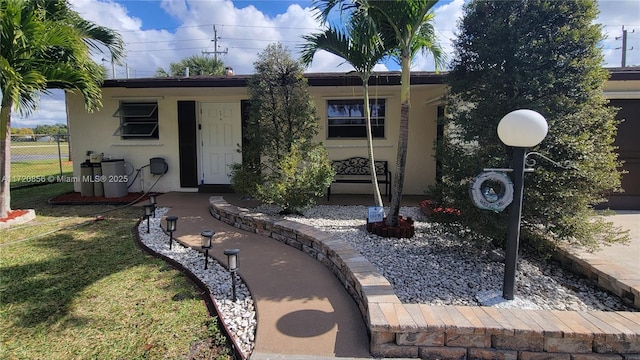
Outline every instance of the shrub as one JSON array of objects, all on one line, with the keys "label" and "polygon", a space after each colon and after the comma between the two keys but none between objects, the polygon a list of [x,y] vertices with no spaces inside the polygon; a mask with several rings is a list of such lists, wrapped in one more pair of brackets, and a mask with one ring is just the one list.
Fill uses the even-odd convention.
[{"label": "shrub", "polygon": [[266,175],[263,180],[256,188],[256,195],[259,200],[277,205],[283,208],[283,213],[300,213],[307,208],[315,204],[315,198],[323,195],[333,178],[334,172],[327,154],[326,150],[322,145],[318,144],[303,154],[297,146],[293,146],[288,155],[279,161],[275,172]]},{"label": "shrub", "polygon": [[284,208],[284,212],[299,212],[315,203],[315,198],[322,195],[333,178],[333,172],[327,152],[322,145],[312,141],[318,130],[318,120],[315,107],[308,91],[308,85],[303,75],[304,68],[300,63],[292,59],[286,49],[279,44],[268,46],[255,63],[256,73],[248,83],[248,89],[251,104],[249,118],[243,130],[244,136],[242,148],[243,163],[232,166],[232,185],[235,191],[247,194],[264,202],[278,205]]},{"label": "shrub", "polygon": [[450,91],[447,97],[447,115],[443,119],[444,135],[436,150],[442,167],[442,183],[429,196],[461,210],[460,222],[475,233],[491,237],[497,244],[504,241],[507,225],[507,214],[478,209],[471,203],[468,193],[469,183],[485,168],[502,168],[510,166],[512,153],[499,139],[496,132],[498,122],[506,114],[517,109],[530,109],[542,113],[549,125],[549,133],[542,143],[531,149],[557,161],[570,161],[572,169],[563,169],[541,159],[535,167],[535,172],[526,174],[522,219],[522,240],[531,243],[545,243],[549,240],[570,240],[594,247],[603,241],[616,241],[626,239],[618,230],[594,218],[593,206],[605,200],[606,195],[620,188],[619,162],[613,144],[616,133],[615,109],[608,107],[602,92],[609,72],[602,68],[602,53],[597,44],[602,38],[599,26],[594,23],[598,10],[595,0],[569,1],[538,0],[534,1],[472,1],[465,6],[465,14],[461,22],[461,32],[455,43],[456,57],[446,81]]}]

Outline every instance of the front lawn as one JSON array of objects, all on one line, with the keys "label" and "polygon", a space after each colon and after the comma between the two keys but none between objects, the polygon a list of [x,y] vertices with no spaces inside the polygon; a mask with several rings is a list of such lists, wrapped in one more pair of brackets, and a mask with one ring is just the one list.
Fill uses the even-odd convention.
[{"label": "front lawn", "polygon": [[[217,326],[217,322],[209,317],[197,290],[181,273],[173,269],[162,261],[149,256],[135,246],[132,236],[132,229],[141,213],[139,208],[125,208],[117,209],[113,206],[53,206],[45,203],[51,196],[67,191],[70,184],[55,184],[46,186],[12,191],[12,208],[34,208],[38,217],[35,223],[15,229],[0,230],[0,340],[0,359],[98,359],[185,358],[193,347],[199,349],[197,356],[219,359],[229,359],[231,352]],[[105,210],[103,221],[92,221],[96,212]]]}]

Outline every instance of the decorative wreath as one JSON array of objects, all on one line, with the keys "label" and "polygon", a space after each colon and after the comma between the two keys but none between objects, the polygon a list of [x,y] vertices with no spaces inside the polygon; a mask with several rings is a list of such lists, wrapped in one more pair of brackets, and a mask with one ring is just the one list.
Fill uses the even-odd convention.
[{"label": "decorative wreath", "polygon": [[482,173],[475,177],[470,186],[470,195],[473,202],[478,208],[500,212],[504,210],[513,200],[514,189],[513,184],[509,177],[504,172],[489,171]]}]

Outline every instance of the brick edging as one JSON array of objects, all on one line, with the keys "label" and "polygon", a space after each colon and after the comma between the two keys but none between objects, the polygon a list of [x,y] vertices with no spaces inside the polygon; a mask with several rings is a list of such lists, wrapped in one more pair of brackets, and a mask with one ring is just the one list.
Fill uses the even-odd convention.
[{"label": "brick edging", "polygon": [[[571,270],[572,272],[581,274],[597,283],[601,287],[613,293],[629,304],[640,309],[640,283],[637,279],[637,275],[632,279],[624,278],[624,274],[629,274],[628,270],[610,261],[601,259],[588,261],[583,258],[592,255],[583,253],[579,254],[580,251],[572,249],[567,246],[558,246],[554,254],[554,258],[560,262],[565,267]],[[622,276],[615,277],[610,274],[611,272],[621,274]]]},{"label": "brick edging", "polygon": [[348,243],[330,234],[304,224],[272,217],[228,204],[221,196],[212,196],[210,200],[211,214],[217,219],[243,230],[267,236],[300,250],[319,261],[334,273],[357,303],[370,333],[370,352],[377,357],[412,357],[448,359],[555,359],[578,360],[631,359],[640,360],[640,312],[589,312],[507,309],[476,306],[434,306],[423,304],[403,304],[396,295],[389,281],[376,270],[374,266]]}]

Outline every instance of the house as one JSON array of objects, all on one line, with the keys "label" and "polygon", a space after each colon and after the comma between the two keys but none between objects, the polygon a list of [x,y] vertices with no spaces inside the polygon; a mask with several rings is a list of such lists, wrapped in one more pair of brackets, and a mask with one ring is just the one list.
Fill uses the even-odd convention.
[{"label": "house", "polygon": [[621,122],[618,127],[618,133],[614,145],[618,147],[619,159],[624,162],[623,169],[626,173],[622,177],[622,186],[624,192],[609,195],[608,202],[600,206],[620,210],[640,210],[640,143],[636,137],[640,135],[640,67],[610,69],[611,75],[605,87],[604,95],[610,101],[610,105],[620,108],[616,117]]},{"label": "house", "polygon": [[[67,92],[66,99],[69,129],[73,142],[73,159],[84,159],[88,151],[103,153],[106,158],[125,160],[129,191],[183,191],[224,190],[230,188],[229,165],[243,160],[238,148],[242,142],[242,126],[248,114],[248,98],[246,84],[251,75],[230,75],[214,77],[108,79],[103,85],[103,109],[94,113],[86,113],[82,97]],[[332,160],[343,159],[355,156],[367,156],[365,133],[360,114],[340,110],[362,102],[361,78],[352,73],[306,73],[320,122],[317,140],[324,143]],[[442,96],[445,92],[444,73],[414,72],[411,76],[411,107],[409,139],[404,193],[418,195],[437,180],[433,146],[437,135],[437,118],[442,109]],[[621,124],[618,143],[621,158],[627,161],[627,173],[623,181],[627,193],[612,195],[610,205],[640,209],[640,149],[632,137],[640,132],[640,68],[611,69],[612,75],[604,93],[614,104],[623,108],[619,113],[628,120]],[[376,104],[374,115],[375,156],[377,160],[387,160],[392,173],[395,168],[399,118],[400,98],[400,74],[396,72],[375,73],[370,80],[370,97]],[[332,193],[370,193],[370,187],[362,184],[334,184]],[[149,166],[151,158],[163,158],[168,166],[167,174],[160,174]],[[80,160],[74,163],[74,175],[81,175]],[[81,184],[77,183],[75,191],[80,191]]]}]

